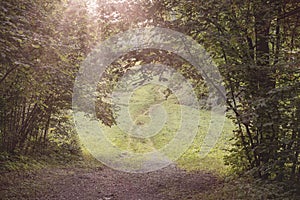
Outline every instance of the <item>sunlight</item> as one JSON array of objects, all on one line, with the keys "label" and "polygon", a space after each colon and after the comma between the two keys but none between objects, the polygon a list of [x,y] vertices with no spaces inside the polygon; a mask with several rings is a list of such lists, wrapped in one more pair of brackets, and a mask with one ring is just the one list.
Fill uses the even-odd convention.
[{"label": "sunlight", "polygon": [[129,1],[130,0],[100,0],[102,1],[96,0],[85,0],[86,2],[88,13],[93,16],[96,16],[97,14],[97,9],[99,8],[99,4],[122,4]]},{"label": "sunlight", "polygon": [[86,0],[87,8],[88,13],[93,16],[95,16],[97,14],[97,10],[99,6],[97,1],[99,0]]}]

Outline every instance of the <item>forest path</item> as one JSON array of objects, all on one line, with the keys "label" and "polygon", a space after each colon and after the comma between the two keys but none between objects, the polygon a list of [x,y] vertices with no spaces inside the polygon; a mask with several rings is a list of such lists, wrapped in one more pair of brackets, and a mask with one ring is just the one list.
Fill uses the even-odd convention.
[{"label": "forest path", "polygon": [[63,199],[68,200],[73,200],[77,199],[84,200],[158,200],[167,199],[165,200],[198,199],[197,195],[215,189],[220,183],[217,177],[209,173],[203,172],[187,172],[172,165],[160,170],[147,173],[133,174],[117,171],[106,167],[90,168],[81,168],[73,167],[42,169],[35,172],[17,174],[15,173],[9,173],[1,174],[0,191],[0,199],[28,199],[59,200]]}]

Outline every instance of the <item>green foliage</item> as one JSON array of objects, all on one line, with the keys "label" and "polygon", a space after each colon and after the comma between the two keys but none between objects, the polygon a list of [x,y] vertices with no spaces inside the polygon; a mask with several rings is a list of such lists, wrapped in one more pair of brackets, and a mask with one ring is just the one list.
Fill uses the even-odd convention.
[{"label": "green foliage", "polygon": [[37,160],[31,157],[21,156],[16,156],[18,155],[13,156],[5,152],[2,152],[0,156],[0,161],[1,165],[0,170],[2,172],[13,171],[26,170],[33,170],[43,168],[45,165],[45,161],[39,160]]},{"label": "green foliage", "polygon": [[[125,73],[130,73],[130,70],[135,67],[140,65],[153,64],[163,64],[171,67],[187,79],[194,88],[194,92],[197,97],[200,101],[200,105],[202,108],[206,108],[210,107],[206,104],[206,100],[208,96],[208,89],[199,71],[195,67],[188,63],[177,55],[171,52],[161,50],[153,49],[144,49],[130,52],[124,55],[112,63],[111,65],[107,67],[98,84],[97,89],[98,94],[96,105],[96,113],[98,118],[106,125],[111,126],[116,124],[115,119],[116,116],[113,115],[113,111],[114,105],[110,101],[110,96],[117,84]],[[142,85],[145,80],[152,80],[154,75],[149,72],[145,72],[140,75],[142,77],[137,77],[133,84],[136,86]],[[155,76],[163,77],[164,69],[158,70],[156,68],[156,72]]]},{"label": "green foliage", "polygon": [[[66,37],[60,33],[62,25],[61,18],[66,7],[59,1],[54,1],[51,5],[46,1],[36,1],[2,1],[0,5],[1,9],[0,14],[2,28],[0,34],[2,39],[1,52],[0,89],[1,96],[0,101],[0,150],[4,152],[8,152],[12,154],[33,154],[44,151],[48,147],[54,144],[50,137],[50,130],[63,129],[64,111],[70,108],[71,102],[72,86],[74,77],[80,58],[84,51],[78,53],[76,48],[70,46],[66,49],[66,43],[70,42],[72,37]],[[55,131],[56,136],[66,134],[62,131]]]},{"label": "green foliage", "polygon": [[[28,0],[15,1],[9,0],[0,2],[0,44],[0,144],[1,160],[7,160],[8,169],[20,168],[12,155],[42,154],[62,159],[66,156],[80,154],[79,146],[67,113],[71,106],[71,98],[74,79],[81,62],[89,51],[99,42],[116,33],[136,27],[155,26],[171,28],[191,36],[205,47],[218,65],[228,92],[227,97],[228,108],[236,127],[232,141],[234,145],[225,160],[237,173],[248,171],[256,177],[277,181],[300,182],[300,92],[299,51],[300,47],[299,2],[295,1],[266,0],[234,1],[219,0],[201,1],[166,0],[140,1],[139,5],[130,0],[117,5],[112,2],[97,7],[95,12],[91,14],[84,2],[78,1],[63,3],[65,1],[55,1],[51,3],[47,1]],[[198,97],[205,99],[207,95],[207,89],[201,75],[187,63],[169,52],[148,49],[130,52],[117,60],[107,69],[98,86],[99,98],[96,104],[97,117],[105,124],[111,126],[115,123],[111,104],[106,100],[120,78],[130,68],[140,64],[161,63],[172,66],[180,73],[192,82]],[[192,156],[182,161],[183,164],[200,160]],[[20,163],[33,162],[22,156],[15,159]],[[130,4],[130,9],[122,13],[123,8]],[[191,152],[198,150],[197,143]],[[261,198],[267,198],[262,191]],[[133,108],[135,113],[140,108]],[[148,118],[141,118],[142,123]]]},{"label": "green foliage", "polygon": [[[252,176],[266,180],[284,181],[288,186],[291,182],[299,183],[300,169],[299,143],[300,139],[299,104],[300,93],[299,86],[299,69],[300,29],[298,21],[300,2],[267,1],[263,0],[253,1],[213,1],[168,1],[156,2],[158,8],[164,8],[166,14],[171,13],[177,17],[173,19],[167,17],[163,19],[164,25],[186,33],[204,45],[218,65],[224,79],[224,83],[227,89],[227,97],[228,109],[232,119],[236,125],[230,154],[225,156],[225,161],[235,172],[242,174],[248,171]],[[277,190],[265,191],[268,195],[263,195],[264,191],[260,190],[261,198],[267,198],[269,194],[275,193],[279,199],[289,197],[277,195]],[[232,196],[228,195],[228,199],[252,199],[258,199],[256,197],[238,196]],[[222,194],[215,199],[223,199]]]}]

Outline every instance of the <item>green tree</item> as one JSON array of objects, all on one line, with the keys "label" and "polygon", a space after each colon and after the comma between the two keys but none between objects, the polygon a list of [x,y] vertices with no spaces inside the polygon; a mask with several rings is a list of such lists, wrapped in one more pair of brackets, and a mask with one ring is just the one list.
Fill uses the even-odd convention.
[{"label": "green tree", "polygon": [[78,53],[73,46],[66,47],[65,42],[71,39],[70,37],[66,38],[61,33],[61,19],[66,6],[59,1],[50,3],[46,1],[25,1],[9,1],[1,2],[1,55],[0,88],[1,98],[0,117],[1,123],[0,127],[1,151],[26,154],[36,152],[40,152],[46,149],[52,141],[49,130],[54,129],[59,125],[61,120],[56,120],[60,115],[62,119],[65,114],[65,110],[70,108],[71,103],[72,87],[74,76],[80,60],[80,56],[83,51]]}]

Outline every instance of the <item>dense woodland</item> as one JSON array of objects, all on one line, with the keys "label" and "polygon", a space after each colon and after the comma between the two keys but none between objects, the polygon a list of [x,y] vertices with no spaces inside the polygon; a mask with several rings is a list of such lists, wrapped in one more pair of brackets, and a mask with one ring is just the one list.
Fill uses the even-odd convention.
[{"label": "dense woodland", "polygon": [[[113,35],[130,29],[154,26],[168,28],[188,35],[205,47],[217,65],[223,77],[226,89],[228,113],[235,124],[235,128],[232,140],[234,144],[225,160],[237,174],[250,173],[254,178],[296,184],[300,182],[300,2],[296,0],[211,0],[207,1],[177,0],[139,0],[115,1],[101,0],[95,1],[57,0],[53,1],[43,0],[8,0],[0,2],[0,33],[1,51],[0,60],[0,139],[1,163],[12,156],[27,155],[59,155],[63,158],[72,155],[80,155],[80,146],[72,122],[70,111],[72,104],[72,92],[75,78],[81,63],[97,44]],[[108,95],[115,84],[125,71],[136,64],[164,63],[172,66],[191,81],[199,98],[205,97],[207,92],[200,74],[183,60],[175,56],[170,52],[147,49],[128,53],[112,64],[106,71],[99,85],[99,90],[101,97],[97,103],[97,116],[105,124],[110,126],[115,123],[110,104],[103,100]]]}]

